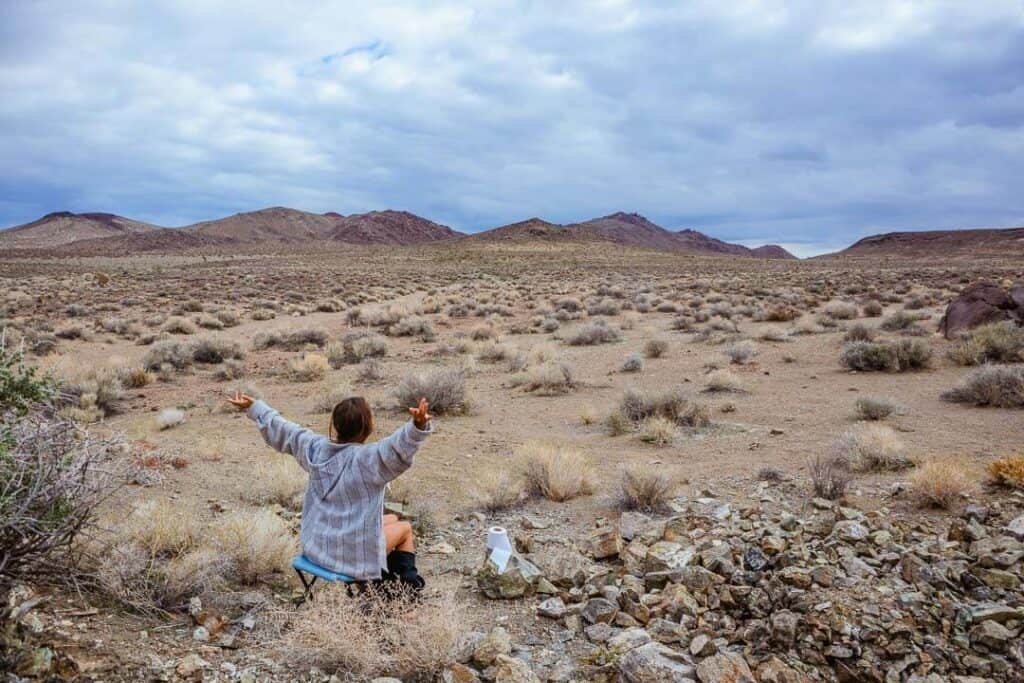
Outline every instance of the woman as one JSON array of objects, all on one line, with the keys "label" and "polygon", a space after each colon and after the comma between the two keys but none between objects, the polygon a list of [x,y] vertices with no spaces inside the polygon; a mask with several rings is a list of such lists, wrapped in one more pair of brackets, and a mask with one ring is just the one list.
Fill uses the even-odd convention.
[{"label": "woman", "polygon": [[422,589],[425,583],[415,567],[414,538],[411,526],[394,515],[383,515],[385,486],[409,468],[419,447],[433,430],[427,401],[421,398],[418,407],[409,409],[412,419],[386,438],[374,443],[365,443],[373,429],[372,413],[365,399],[354,397],[343,400],[332,411],[329,438],[286,420],[266,403],[239,393],[227,400],[256,423],[266,443],[280,452],[291,454],[309,475],[309,483],[305,492],[300,536],[304,556],[315,564],[352,577],[358,581],[374,581],[382,578],[397,579],[417,590]]}]

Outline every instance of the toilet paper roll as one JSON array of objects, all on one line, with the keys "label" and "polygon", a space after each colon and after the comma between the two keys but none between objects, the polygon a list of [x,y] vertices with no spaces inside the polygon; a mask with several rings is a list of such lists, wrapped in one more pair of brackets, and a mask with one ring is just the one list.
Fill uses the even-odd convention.
[{"label": "toilet paper roll", "polygon": [[489,529],[487,538],[486,547],[488,551],[492,551],[496,549],[511,551],[512,547],[511,543],[509,539],[507,530],[503,527],[495,526]]}]

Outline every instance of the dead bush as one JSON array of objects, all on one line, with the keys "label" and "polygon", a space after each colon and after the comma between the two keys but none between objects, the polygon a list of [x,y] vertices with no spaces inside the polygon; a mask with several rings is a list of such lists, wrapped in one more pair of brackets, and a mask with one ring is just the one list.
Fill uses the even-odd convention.
[{"label": "dead bush", "polygon": [[850,476],[847,469],[833,459],[819,455],[808,461],[808,468],[811,479],[812,487],[815,496],[829,500],[838,500],[842,499],[850,482]]},{"label": "dead bush", "polygon": [[834,446],[835,457],[838,462],[847,464],[852,470],[864,472],[893,471],[909,467],[913,464],[908,457],[903,443],[891,428],[878,424],[865,423],[847,431],[837,440]]},{"label": "dead bush", "polygon": [[705,386],[704,391],[711,393],[745,393],[747,390],[742,380],[734,373],[725,369],[720,369],[709,372],[705,377]]},{"label": "dead bush", "polygon": [[619,341],[621,337],[620,333],[616,330],[610,327],[603,321],[597,321],[580,326],[566,338],[566,343],[572,346],[594,345],[615,342]]},{"label": "dead bush", "polygon": [[511,386],[524,388],[527,392],[534,392],[544,395],[553,395],[567,393],[575,389],[576,385],[573,368],[566,363],[550,361],[529,369],[512,377],[510,381]]},{"label": "dead bush", "polygon": [[650,513],[661,513],[668,510],[668,503],[672,496],[674,485],[671,479],[657,468],[648,466],[635,465],[623,469],[621,475],[617,503],[622,509],[631,510],[638,510]]},{"label": "dead bush", "polygon": [[435,340],[437,335],[434,327],[431,321],[425,317],[412,315],[404,317],[394,324],[387,327],[387,335],[397,337],[410,337],[414,336],[425,342],[429,342]]},{"label": "dead bush", "polygon": [[326,376],[329,367],[329,363],[326,357],[317,353],[307,353],[300,359],[294,359],[289,363],[288,370],[288,376],[292,381],[301,382],[309,382],[319,380]]},{"label": "dead bush", "polygon": [[948,459],[928,461],[917,468],[910,477],[910,494],[920,506],[947,509],[959,500],[970,486],[971,478],[967,469],[963,465]]},{"label": "dead bush", "polygon": [[984,325],[976,328],[956,343],[949,353],[949,357],[955,362],[962,365],[980,365],[986,363],[1014,363],[1024,361],[1024,328],[1008,320]]},{"label": "dead bush", "polygon": [[650,339],[645,342],[643,352],[646,357],[652,359],[661,358],[668,351],[669,345],[667,341],[659,339]]},{"label": "dead bush", "polygon": [[475,506],[490,513],[502,511],[515,507],[524,500],[525,494],[522,478],[503,470],[488,469],[474,479],[471,495]]},{"label": "dead bush", "polygon": [[302,510],[303,497],[308,481],[308,476],[290,455],[275,454],[262,458],[256,465],[254,478],[246,493],[246,500],[257,505],[277,504],[293,510]]},{"label": "dead bush", "polygon": [[181,506],[160,500],[151,500],[142,503],[136,507],[120,527],[120,535],[143,548],[152,556],[161,558],[174,557],[182,554],[194,546],[200,533],[194,512],[182,510]]},{"label": "dead bush", "polygon": [[682,390],[672,390],[657,394],[644,394],[632,388],[624,392],[619,407],[619,413],[633,423],[637,424],[652,416],[661,416],[681,426],[692,427],[704,427],[710,423],[709,412],[705,406],[689,399]]},{"label": "dead bush", "polygon": [[388,596],[372,591],[351,598],[343,585],[329,584],[317,590],[316,599],[298,612],[290,611],[283,617],[291,622],[282,642],[283,656],[304,668],[314,665],[328,671],[340,671],[364,681],[382,675],[399,676],[403,680],[433,680],[455,661],[455,650],[463,638],[467,622],[464,608],[450,592],[417,603],[412,595]]},{"label": "dead bush", "polygon": [[855,403],[856,415],[858,419],[870,421],[878,421],[883,420],[893,414],[897,409],[897,405],[889,399],[880,397],[862,397],[857,399]]},{"label": "dead bush", "polygon": [[192,343],[191,349],[193,362],[205,364],[219,364],[229,359],[244,359],[244,353],[238,344],[229,340],[217,338],[204,338]]},{"label": "dead bush", "polygon": [[870,342],[874,340],[876,336],[875,330],[861,323],[857,323],[848,328],[844,336],[844,341],[849,342]]},{"label": "dead bush", "polygon": [[979,406],[986,406],[1006,408],[1017,408],[1024,407],[1024,367],[1005,365],[983,365],[969,373],[958,386],[942,394],[943,399],[952,402],[973,404]]},{"label": "dead bush", "polygon": [[287,571],[298,550],[298,544],[286,522],[269,510],[262,509],[255,512],[241,511],[230,513],[220,518],[210,531],[216,546],[232,563],[236,570],[236,578],[242,584],[254,584],[261,576]]},{"label": "dead bush", "polygon": [[532,441],[524,446],[521,453],[526,465],[526,485],[528,494],[557,502],[561,502],[592,493],[590,466],[583,454],[575,449]]},{"label": "dead bush", "polygon": [[1011,488],[1020,489],[1024,489],[1024,456],[1013,456],[999,459],[990,463],[988,467],[988,474],[994,484]]},{"label": "dead bush", "polygon": [[864,341],[854,341],[844,344],[840,356],[840,362],[849,369],[860,371],[886,371],[895,368],[897,362],[893,348],[886,344]]},{"label": "dead bush", "polygon": [[640,425],[639,436],[640,440],[646,443],[650,443],[660,447],[671,445],[675,441],[678,436],[678,429],[676,424],[673,420],[657,415],[646,418]]},{"label": "dead bush", "polygon": [[190,335],[196,333],[196,326],[190,321],[184,318],[178,317],[172,317],[167,320],[163,327],[163,331],[171,334]]},{"label": "dead bush", "polygon": [[158,371],[164,366],[168,366],[176,370],[182,370],[190,366],[194,360],[191,348],[186,344],[170,340],[164,340],[153,343],[143,358],[143,366],[149,371]]},{"label": "dead bush", "polygon": [[417,405],[420,398],[427,398],[431,412],[439,415],[465,414],[469,408],[469,398],[466,390],[464,373],[458,370],[439,369],[428,372],[410,372],[405,375],[394,392],[398,408],[403,410],[407,407]]}]

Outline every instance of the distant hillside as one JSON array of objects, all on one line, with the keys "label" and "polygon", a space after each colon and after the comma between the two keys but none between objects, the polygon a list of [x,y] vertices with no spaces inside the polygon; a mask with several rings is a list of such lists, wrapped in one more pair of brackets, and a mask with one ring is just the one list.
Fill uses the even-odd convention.
[{"label": "distant hillside", "polygon": [[475,241],[546,241],[595,240],[635,247],[667,251],[677,251],[704,254],[717,254],[765,258],[795,258],[784,249],[775,245],[770,245],[753,249],[719,240],[690,229],[673,232],[659,226],[638,214],[619,212],[611,215],[573,224],[561,225],[534,218],[475,234],[465,239]]},{"label": "distant hillside", "polygon": [[311,213],[283,207],[273,207],[250,212],[240,213],[223,218],[194,224],[182,229],[187,232],[192,232],[202,235],[236,242],[249,243],[264,241],[274,241],[294,243],[327,238],[338,221],[334,216]]},{"label": "distant hillside", "polygon": [[463,234],[445,226],[405,211],[386,210],[343,217],[334,213],[335,226],[328,232],[328,237],[334,240],[348,243],[369,244],[409,245],[454,238]]},{"label": "distant hillside", "polygon": [[1024,227],[995,229],[940,230],[912,232],[895,232],[865,237],[844,250],[818,258],[847,257],[937,257],[1024,256]]},{"label": "distant hillside", "polygon": [[0,231],[0,249],[50,249],[62,247],[78,241],[122,236],[145,233],[158,230],[156,226],[106,213],[85,213],[79,214],[63,211],[48,214],[35,221]]}]

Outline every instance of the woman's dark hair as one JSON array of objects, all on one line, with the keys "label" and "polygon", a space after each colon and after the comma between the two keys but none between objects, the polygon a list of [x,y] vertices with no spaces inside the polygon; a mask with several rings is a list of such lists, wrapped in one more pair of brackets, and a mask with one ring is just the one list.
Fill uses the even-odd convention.
[{"label": "woman's dark hair", "polygon": [[362,397],[350,397],[336,404],[331,414],[331,438],[339,443],[364,443],[374,428],[371,410],[366,400]]}]

